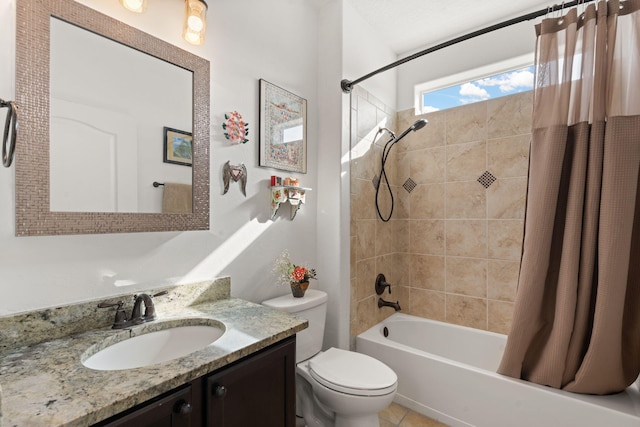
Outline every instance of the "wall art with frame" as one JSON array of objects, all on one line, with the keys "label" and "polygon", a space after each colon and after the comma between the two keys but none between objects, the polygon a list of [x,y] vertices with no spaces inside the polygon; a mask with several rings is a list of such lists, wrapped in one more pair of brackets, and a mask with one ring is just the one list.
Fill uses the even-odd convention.
[{"label": "wall art with frame", "polygon": [[164,139],[163,161],[166,163],[179,164],[179,165],[192,166],[192,155],[193,151],[192,144],[192,133],[179,130],[167,127],[163,127]]},{"label": "wall art with frame", "polygon": [[287,171],[307,173],[307,157],[306,118],[307,100],[260,78],[259,83],[260,88],[259,141],[259,165]]}]

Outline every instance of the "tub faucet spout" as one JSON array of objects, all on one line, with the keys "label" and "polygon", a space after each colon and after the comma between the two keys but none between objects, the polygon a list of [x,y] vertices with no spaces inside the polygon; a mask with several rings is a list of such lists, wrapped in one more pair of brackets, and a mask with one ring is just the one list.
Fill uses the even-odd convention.
[{"label": "tub faucet spout", "polygon": [[378,298],[378,306],[379,308],[384,307],[393,307],[395,311],[399,311],[402,309],[401,308],[398,301],[394,302],[387,301],[382,298]]}]

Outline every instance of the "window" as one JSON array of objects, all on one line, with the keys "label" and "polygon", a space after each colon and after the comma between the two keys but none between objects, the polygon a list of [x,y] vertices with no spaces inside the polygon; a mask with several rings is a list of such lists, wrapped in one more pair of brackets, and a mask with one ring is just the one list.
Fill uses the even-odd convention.
[{"label": "window", "polygon": [[[422,114],[501,97],[533,89],[534,77],[534,66],[530,65],[521,68],[473,80],[465,80],[458,84],[445,86],[433,84],[427,84],[416,87],[419,97],[419,110]],[[453,79],[448,79],[450,83]]]}]

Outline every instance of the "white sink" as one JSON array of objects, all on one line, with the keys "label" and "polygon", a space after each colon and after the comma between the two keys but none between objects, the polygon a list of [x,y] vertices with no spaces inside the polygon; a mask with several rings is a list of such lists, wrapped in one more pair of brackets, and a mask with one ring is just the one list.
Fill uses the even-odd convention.
[{"label": "white sink", "polygon": [[[176,326],[174,322],[153,325],[158,330],[129,338],[104,347],[104,342],[94,345],[85,352],[82,358],[83,365],[94,370],[122,370],[149,366],[185,356],[209,346],[224,334],[225,328],[223,324],[209,321],[210,324],[200,324],[184,326]],[[129,330],[120,333],[128,334]]]}]

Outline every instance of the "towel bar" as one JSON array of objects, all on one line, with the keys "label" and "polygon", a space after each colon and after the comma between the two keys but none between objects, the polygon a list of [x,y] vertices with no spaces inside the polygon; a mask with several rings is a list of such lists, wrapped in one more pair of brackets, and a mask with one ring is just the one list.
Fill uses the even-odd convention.
[{"label": "towel bar", "polygon": [[[5,101],[0,98],[0,108],[8,107],[8,110],[5,122],[2,146],[3,165],[7,168],[11,166],[14,156],[17,133],[18,123],[17,105],[12,101]],[[7,142],[8,144],[10,129],[11,131],[11,138],[7,151]]]}]

